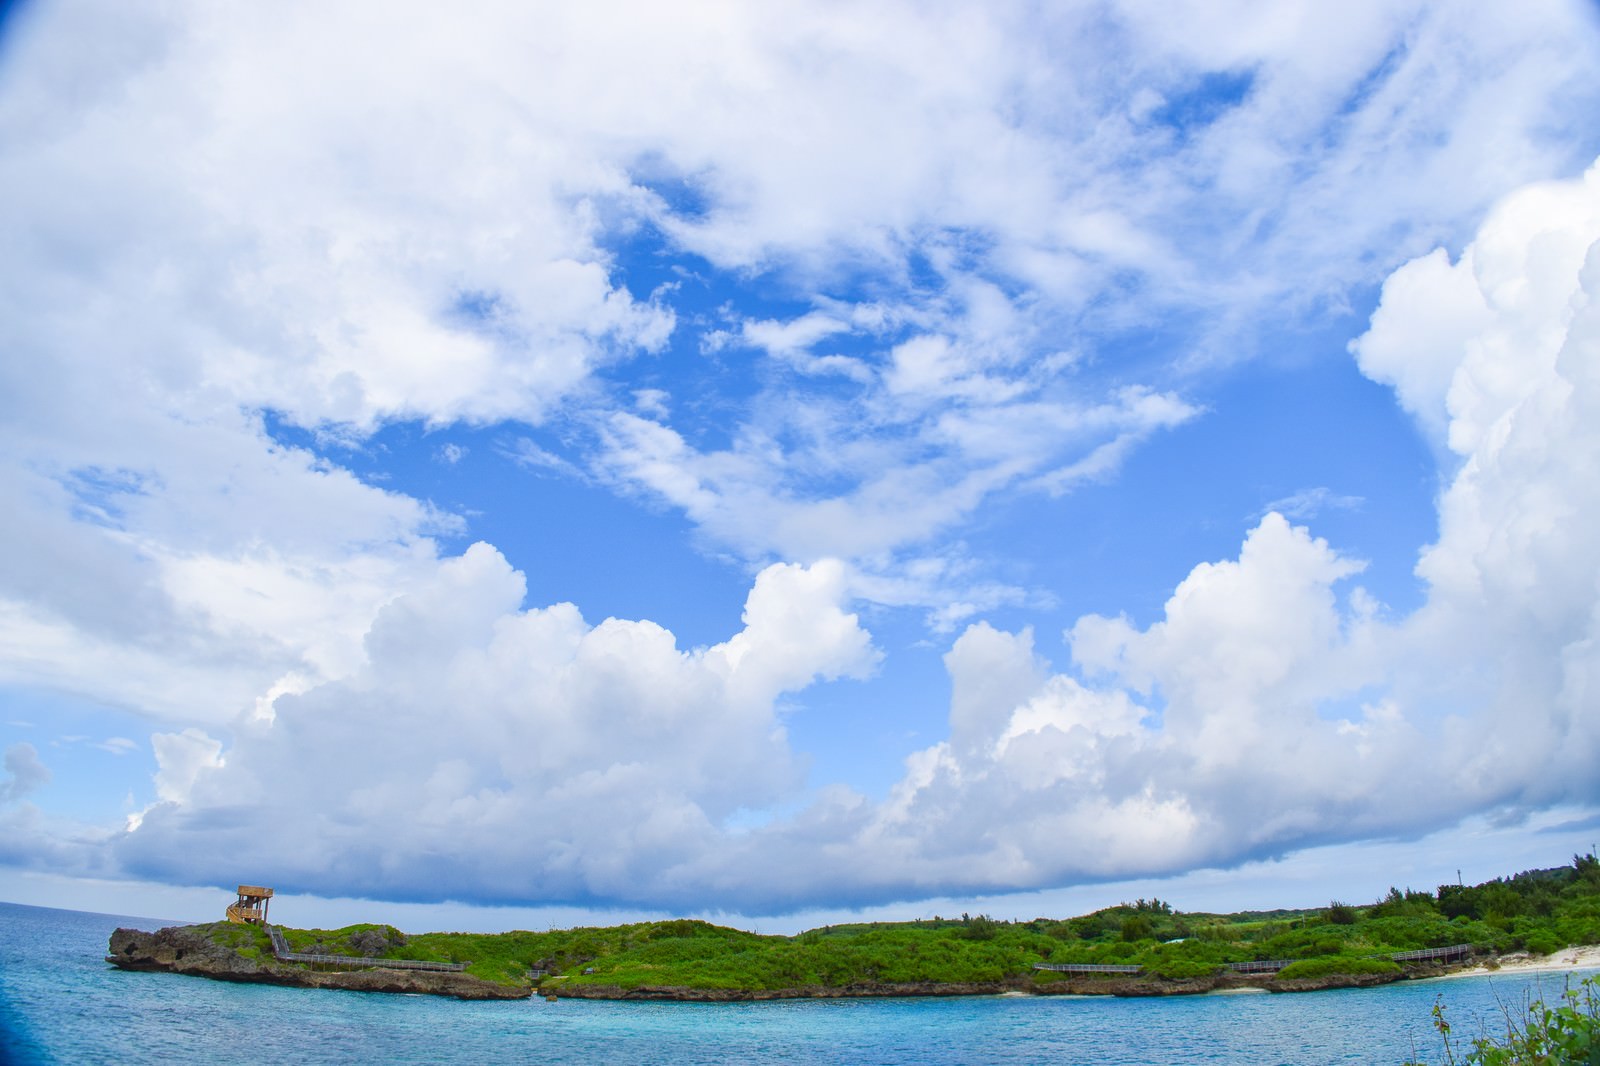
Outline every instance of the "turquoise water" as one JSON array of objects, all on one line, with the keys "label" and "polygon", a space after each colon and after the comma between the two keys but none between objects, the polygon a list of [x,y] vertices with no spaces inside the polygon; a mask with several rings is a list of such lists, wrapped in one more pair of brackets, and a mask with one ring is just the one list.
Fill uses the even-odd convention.
[{"label": "turquoise water", "polygon": [[438,998],[276,988],[116,970],[103,963],[108,936],[119,924],[155,929],[160,921],[0,904],[0,1063],[340,1063],[344,1062],[601,1063],[851,1063],[1250,1064],[1400,1063],[1416,1051],[1440,1061],[1429,1010],[1441,996],[1459,1033],[1502,1032],[1501,1002],[1520,1012],[1526,994],[1558,994],[1564,978],[1468,978],[1294,996],[1241,994],[1163,999],[986,997],[725,1004],[631,1004],[570,1000],[467,1003]]}]

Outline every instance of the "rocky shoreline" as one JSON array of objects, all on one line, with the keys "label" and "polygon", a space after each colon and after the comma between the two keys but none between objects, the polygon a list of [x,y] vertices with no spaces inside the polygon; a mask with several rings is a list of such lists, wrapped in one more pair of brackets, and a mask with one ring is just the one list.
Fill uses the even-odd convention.
[{"label": "rocky shoreline", "polygon": [[383,968],[376,958],[371,969],[318,971],[301,964],[279,962],[269,956],[253,958],[219,944],[192,927],[171,927],[152,932],[119,927],[111,936],[106,961],[121,969],[185,974],[218,980],[302,987],[440,995],[469,1000],[513,999],[528,998],[534,992],[531,985],[512,986],[484,980],[464,973]]},{"label": "rocky shoreline", "polygon": [[1025,977],[1005,981],[962,983],[917,982],[900,984],[868,982],[839,986],[817,985],[778,989],[700,989],[677,986],[659,986],[643,985],[632,988],[592,983],[569,985],[563,982],[547,980],[540,988],[541,994],[567,998],[632,1001],[716,1002],[740,1002],[803,999],[922,997],[946,997],[1024,993],[1031,990],[1031,984]]},{"label": "rocky shoreline", "polygon": [[1090,977],[1040,982],[1024,977],[994,982],[966,983],[923,982],[896,984],[868,982],[841,986],[813,986],[760,990],[730,989],[699,989],[676,986],[640,986],[632,988],[601,984],[558,984],[549,980],[539,988],[542,994],[568,998],[641,1001],[712,1002],[738,1002],[800,999],[862,998],[994,995],[1090,995],[1132,998],[1196,995],[1219,991],[1253,990],[1278,993],[1289,993],[1372,986],[1424,976],[1437,976],[1442,972],[1434,968],[1425,973],[1335,975],[1288,981],[1233,974],[1179,980],[1145,977]]},{"label": "rocky shoreline", "polygon": [[1411,966],[1402,971],[1378,974],[1335,974],[1296,980],[1225,972],[1198,978],[1180,979],[1122,975],[1073,975],[1047,980],[1019,977],[993,982],[858,983],[841,986],[813,985],[779,989],[714,989],[648,985],[629,988],[548,977],[539,984],[505,985],[461,973],[384,968],[380,959],[372,959],[371,968],[348,970],[317,970],[265,956],[254,958],[217,943],[195,927],[168,927],[153,933],[120,927],[112,934],[107,962],[122,969],[178,973],[220,980],[301,987],[440,995],[469,1000],[524,999],[537,993],[548,997],[630,1001],[731,1002],[806,999],[999,995],[1087,995],[1127,997],[1181,996],[1226,991],[1304,992],[1379,985],[1402,980],[1441,976],[1482,965],[1482,961],[1445,965]]}]

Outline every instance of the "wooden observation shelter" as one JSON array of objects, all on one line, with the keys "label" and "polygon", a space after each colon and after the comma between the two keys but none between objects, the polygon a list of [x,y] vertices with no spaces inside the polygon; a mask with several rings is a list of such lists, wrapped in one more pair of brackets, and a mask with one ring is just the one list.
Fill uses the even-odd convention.
[{"label": "wooden observation shelter", "polygon": [[239,885],[238,890],[238,900],[226,908],[227,920],[231,922],[262,925],[266,923],[269,899],[273,896],[273,888],[245,885]]}]

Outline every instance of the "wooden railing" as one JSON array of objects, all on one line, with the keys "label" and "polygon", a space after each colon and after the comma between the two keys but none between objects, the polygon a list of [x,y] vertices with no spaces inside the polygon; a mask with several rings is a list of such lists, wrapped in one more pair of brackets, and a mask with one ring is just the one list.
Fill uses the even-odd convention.
[{"label": "wooden railing", "polygon": [[[1446,947],[1413,950],[1391,954],[1386,957],[1396,962],[1413,962],[1437,960],[1458,960],[1466,957],[1474,951],[1471,945],[1459,944]],[[1068,973],[1106,973],[1137,974],[1143,972],[1140,965],[1074,964],[1035,963],[1032,969]],[[1275,974],[1297,960],[1253,960],[1226,964],[1226,969],[1245,974]],[[1372,958],[1382,958],[1386,956],[1366,956]]]},{"label": "wooden railing", "polygon": [[1292,960],[1252,960],[1227,964],[1227,968],[1239,973],[1275,973],[1291,964]]},{"label": "wooden railing", "polygon": [[1389,955],[1390,959],[1397,962],[1414,961],[1424,961],[1437,959],[1448,960],[1463,958],[1472,953],[1473,949],[1471,945],[1465,944],[1459,944],[1440,948],[1433,948],[1402,952]]}]

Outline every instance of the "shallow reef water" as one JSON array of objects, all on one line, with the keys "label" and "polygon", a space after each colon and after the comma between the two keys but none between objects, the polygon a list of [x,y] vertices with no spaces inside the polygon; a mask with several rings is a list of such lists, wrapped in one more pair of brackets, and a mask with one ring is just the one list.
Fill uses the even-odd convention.
[{"label": "shallow reef water", "polygon": [[1364,1064],[1443,1059],[1430,1014],[1437,999],[1445,1004],[1457,1037],[1503,1033],[1505,1011],[1520,1016],[1528,996],[1559,994],[1568,979],[1562,974],[1471,977],[1295,995],[1227,994],[1157,999],[1013,996],[706,1004],[528,1000],[472,1003],[434,997],[293,989],[115,970],[103,961],[107,940],[118,924],[155,929],[160,921],[0,904],[0,1063],[340,1063],[349,1062],[596,1063],[861,1063],[1218,1064]]}]

